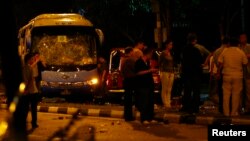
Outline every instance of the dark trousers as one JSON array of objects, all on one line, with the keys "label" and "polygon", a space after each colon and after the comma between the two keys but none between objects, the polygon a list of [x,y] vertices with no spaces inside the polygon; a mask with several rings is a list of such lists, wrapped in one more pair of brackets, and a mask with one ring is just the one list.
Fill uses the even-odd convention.
[{"label": "dark trousers", "polygon": [[123,83],[125,92],[124,93],[124,117],[126,121],[130,121],[134,119],[133,114],[133,103],[134,89],[132,83],[129,79],[125,79]]},{"label": "dark trousers", "polygon": [[219,84],[218,86],[218,80],[215,74],[210,74],[209,87],[209,99],[215,103],[218,104],[219,102],[218,88]]},{"label": "dark trousers", "polygon": [[193,113],[197,113],[199,112],[200,98],[200,90],[201,76],[199,75],[194,75],[192,76],[185,76],[184,81],[184,90],[183,103],[183,107],[182,109],[187,112]]},{"label": "dark trousers", "polygon": [[17,101],[17,106],[13,116],[13,118],[18,118],[18,120],[14,120],[14,123],[13,123],[17,129],[17,130],[26,129],[26,121],[29,109],[28,110],[29,105],[28,107],[28,101],[29,103],[27,95],[22,95],[21,97],[20,95],[18,102]]},{"label": "dark trousers", "polygon": [[[20,121],[22,121],[20,125],[17,126],[20,127],[18,126],[25,128],[26,128],[26,120],[28,115],[29,109],[31,112],[32,121],[31,122],[32,126],[35,126],[37,123],[37,109],[39,98],[37,93],[34,94],[27,94],[20,97],[18,103],[18,107],[16,108],[18,108],[14,114],[15,115],[13,116],[22,115],[18,117]],[[18,123],[20,122],[16,123],[14,124],[20,124]]]},{"label": "dark trousers", "polygon": [[28,104],[28,108],[30,108],[32,120],[31,122],[32,126],[35,126],[37,123],[37,108],[39,99],[38,95],[39,96],[36,92],[35,94],[28,94],[27,96]]},{"label": "dark trousers", "polygon": [[220,79],[219,77],[218,84],[218,92],[219,100],[218,109],[220,113],[223,113],[223,88],[222,90],[223,79],[222,74]]},{"label": "dark trousers", "polygon": [[138,95],[138,106],[139,106],[141,122],[145,121],[145,120],[149,121],[153,120],[154,116],[154,96],[153,89],[151,88],[137,88],[136,91],[136,95]]}]

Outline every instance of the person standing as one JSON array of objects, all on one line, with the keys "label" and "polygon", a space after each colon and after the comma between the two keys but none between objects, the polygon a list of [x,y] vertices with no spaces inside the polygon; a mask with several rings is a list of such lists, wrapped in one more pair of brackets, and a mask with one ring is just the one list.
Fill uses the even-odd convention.
[{"label": "person standing", "polygon": [[100,104],[104,104],[108,100],[106,95],[108,90],[107,91],[106,79],[107,81],[108,71],[108,66],[107,62],[104,57],[100,57],[102,56],[98,57],[97,64],[98,80],[99,80],[98,84],[99,83],[97,88],[97,92],[94,96],[94,102]]},{"label": "person standing", "polygon": [[133,48],[131,47],[126,47],[125,50],[125,56],[122,62],[123,62],[121,65],[121,71],[123,78],[123,86],[125,91],[124,94],[124,117],[125,121],[132,121],[134,120],[133,113],[133,108],[132,110],[133,104],[133,98],[135,95],[135,76],[136,76],[134,67],[136,59],[133,55]]},{"label": "person standing", "polygon": [[223,113],[223,93],[222,84],[223,82],[222,73],[220,69],[218,69],[219,66],[218,59],[220,55],[223,51],[225,49],[229,47],[230,46],[229,41],[229,37],[225,37],[222,39],[222,43],[221,46],[214,51],[213,55],[213,59],[215,64],[217,68],[217,73],[221,74],[220,75],[220,77],[216,76],[216,78],[218,86],[218,92],[217,90],[219,98],[218,103],[219,101],[218,105],[218,109],[220,113]]},{"label": "person standing", "polygon": [[240,43],[239,46],[242,51],[243,49],[243,51],[246,55],[248,59],[248,63],[244,69],[244,76],[243,89],[244,89],[243,93],[243,97],[244,111],[246,115],[250,115],[250,44],[247,43],[247,35],[244,33],[242,33],[239,38]]},{"label": "person standing", "polygon": [[24,82],[26,86],[25,89],[25,96],[27,100],[27,109],[23,112],[27,112],[26,115],[28,115],[29,107],[29,105],[31,109],[31,113],[32,121],[31,120],[32,128],[34,129],[38,127],[37,120],[37,111],[38,99],[38,95],[39,91],[36,82],[36,78],[38,75],[36,68],[37,68],[37,64],[39,61],[39,55],[37,54],[27,54],[24,59],[23,77]]},{"label": "person standing", "polygon": [[171,40],[167,40],[165,44],[165,49],[160,55],[159,61],[159,65],[161,81],[161,95],[163,106],[166,108],[171,108],[171,95],[174,79],[174,59],[172,53],[173,43]]},{"label": "person standing", "polygon": [[180,111],[192,113],[197,113],[199,112],[200,98],[200,85],[201,81],[202,71],[203,58],[199,50],[195,46],[197,42],[196,36],[188,36],[188,40],[187,45],[184,49],[182,55],[182,59],[181,63],[182,69],[182,77],[184,85],[183,105]]},{"label": "person standing", "polygon": [[[239,111],[241,95],[242,90],[243,86],[243,65],[246,65],[248,62],[247,57],[243,51],[238,48],[238,40],[234,38],[230,38],[230,47],[226,48],[221,54],[218,59],[219,65],[219,69],[222,69],[223,81],[222,87],[223,89],[223,114],[226,116],[237,116],[239,115]],[[220,75],[220,73],[217,74]],[[231,102],[231,107],[230,105]]]},{"label": "person standing", "polygon": [[98,66],[97,64],[99,78],[100,82],[99,88],[99,92],[101,95],[105,95],[106,91],[106,83],[108,72],[108,66],[107,62],[103,57],[99,57],[98,60]]},{"label": "person standing", "polygon": [[216,104],[220,103],[219,102],[218,87],[217,69],[217,67],[214,60],[214,51],[210,53],[207,58],[203,65],[203,67],[208,67],[210,75],[209,82],[209,97],[210,101],[211,101]]},{"label": "person standing", "polygon": [[146,48],[143,52],[143,57],[139,58],[135,63],[136,80],[135,83],[136,81],[136,93],[138,96],[138,104],[140,113],[141,123],[146,124],[153,123],[157,122],[154,119],[154,88],[153,73],[159,70],[150,68],[150,66],[149,62],[153,54],[153,50],[150,48]]}]

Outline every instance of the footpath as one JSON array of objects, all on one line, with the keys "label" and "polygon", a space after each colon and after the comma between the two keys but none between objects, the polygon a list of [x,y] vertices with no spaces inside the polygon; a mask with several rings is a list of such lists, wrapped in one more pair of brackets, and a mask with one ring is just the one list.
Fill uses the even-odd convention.
[{"label": "footpath", "polygon": [[[217,107],[213,105],[208,101],[203,104],[200,108],[200,112],[197,114],[191,114],[179,112],[178,108],[165,109],[160,106],[155,105],[155,118],[160,121],[166,123],[194,124],[205,125],[210,125],[214,124],[223,125],[250,125],[250,116],[243,115],[235,117],[226,117],[219,113]],[[119,118],[123,118],[124,113],[123,106],[119,105],[107,104],[100,105],[94,104],[82,104],[61,102],[53,103],[46,103],[42,102],[37,106],[38,112],[58,113],[65,114],[74,114],[78,111],[79,116],[87,116],[104,117]],[[134,109],[134,116],[138,121],[140,117],[140,113]],[[7,105],[3,103],[0,103],[0,109],[6,109]]]}]

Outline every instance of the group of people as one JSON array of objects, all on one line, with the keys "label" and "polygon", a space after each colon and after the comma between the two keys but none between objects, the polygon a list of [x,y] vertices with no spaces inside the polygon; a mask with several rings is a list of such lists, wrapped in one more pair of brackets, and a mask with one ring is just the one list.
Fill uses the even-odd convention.
[{"label": "group of people", "polygon": [[[223,38],[220,47],[211,52],[198,43],[197,37],[195,33],[190,33],[187,38],[187,44],[183,49],[181,55],[181,78],[183,85],[182,107],[180,111],[191,113],[199,113],[201,86],[203,70],[205,66],[209,67],[210,76],[209,91],[209,97],[211,100],[219,105],[219,111],[226,116],[237,116],[243,112],[246,114],[250,114],[250,64],[249,60],[250,56],[250,44],[247,43],[247,35],[243,32],[238,38],[232,37],[227,37]],[[159,62],[161,77],[162,89],[161,94],[164,107],[171,108],[171,99],[174,77],[175,79],[174,63],[175,61],[171,52],[173,46],[171,41],[167,41],[165,47],[167,48],[161,53]]]},{"label": "group of people", "polygon": [[[134,103],[136,107],[140,112],[141,120],[142,123],[147,124],[151,122],[156,122],[154,119],[154,88],[153,73],[160,73],[161,85],[161,97],[162,103],[164,108],[171,108],[172,94],[174,82],[178,74],[176,74],[176,68],[181,74],[182,80],[184,87],[184,92],[181,111],[196,113],[199,112],[200,98],[200,87],[202,72],[202,66],[204,58],[210,53],[205,47],[197,43],[197,38],[196,34],[190,34],[188,37],[188,41],[187,45],[184,49],[182,55],[182,60],[180,65],[175,59],[173,49],[173,41],[170,39],[165,42],[158,58],[158,65],[157,69],[150,66],[150,61],[152,58],[153,53],[153,49],[149,48],[145,48],[145,42],[138,42],[132,47],[128,47],[125,49],[126,59],[122,61],[122,65],[121,70],[124,80],[125,97],[124,100],[124,117],[126,121],[134,120],[132,109]],[[133,98],[135,95],[135,101],[133,104]]]},{"label": "group of people", "polygon": [[[183,87],[181,112],[198,113],[201,103],[200,99],[201,89],[201,84],[203,76],[204,67],[208,67],[210,73],[209,88],[209,99],[219,105],[219,112],[226,116],[237,116],[241,114],[250,114],[250,108],[250,44],[247,43],[247,35],[243,32],[238,38],[230,37],[224,37],[221,42],[221,46],[211,51],[210,51],[198,43],[197,36],[195,33],[190,33],[187,37],[187,44],[183,49],[180,57],[182,61],[178,62],[180,66],[181,83]],[[122,64],[121,71],[124,78],[125,99],[124,100],[124,117],[126,121],[134,120],[133,112],[132,108],[134,104],[141,114],[141,122],[146,124],[151,122],[155,122],[154,117],[154,84],[152,74],[159,71],[161,80],[161,99],[164,108],[171,108],[172,97],[173,93],[173,87],[176,76],[176,62],[173,51],[173,41],[167,39],[159,56],[158,65],[158,69],[152,68],[150,66],[150,61],[152,58],[153,50],[149,48],[145,48],[144,42],[139,42],[133,47],[127,47],[125,50],[125,59]]]},{"label": "group of people", "polygon": [[[250,61],[249,63],[250,55],[250,44],[247,43],[247,35],[243,32],[238,38],[232,37],[227,37],[223,38],[220,47],[211,52],[198,43],[197,37],[195,33],[190,33],[187,38],[187,43],[181,54],[181,78],[183,85],[182,107],[180,111],[191,113],[199,113],[201,87],[202,75],[204,67],[208,65],[210,74],[209,95],[210,100],[218,104],[220,113],[226,116],[239,116],[243,111],[245,115],[250,113]],[[167,48],[161,53],[159,62],[161,77],[162,89],[161,94],[164,107],[171,108],[171,97],[173,85],[173,81],[175,81],[174,64],[175,61],[171,52],[173,46],[171,41],[167,41],[165,47]]]},{"label": "group of people", "polygon": [[[203,69],[202,65],[207,55],[211,52],[203,46],[197,43],[197,37],[195,33],[190,33],[187,38],[187,44],[183,49],[181,55],[181,61],[177,61],[173,49],[174,45],[172,40],[170,39],[165,42],[163,46],[163,49],[160,54],[158,62],[159,64],[159,70],[161,81],[161,98],[164,109],[172,109],[172,104],[173,92],[177,91],[174,89],[180,89],[181,92],[177,95],[181,96],[183,93],[182,102],[181,100],[182,107],[180,110],[184,112],[196,113],[199,112],[200,100],[201,79],[202,77]],[[182,83],[177,85],[181,86],[176,88],[177,83],[174,82]],[[181,81],[177,78],[181,77]]]},{"label": "group of people", "polygon": [[213,51],[207,58],[205,64],[209,64],[210,72],[210,97],[212,101],[219,104],[219,111],[226,116],[237,116],[241,114],[248,114],[249,116],[250,110],[250,61],[249,63],[250,55],[250,44],[247,43],[247,35],[243,32],[238,38],[226,37],[222,40],[222,45],[218,48]]}]

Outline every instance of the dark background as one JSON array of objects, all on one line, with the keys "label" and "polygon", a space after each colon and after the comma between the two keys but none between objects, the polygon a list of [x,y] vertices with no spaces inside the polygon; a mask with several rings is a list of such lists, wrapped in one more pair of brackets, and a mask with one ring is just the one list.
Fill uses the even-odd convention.
[{"label": "dark background", "polygon": [[[103,54],[108,55],[111,48],[118,47],[124,47],[132,44],[137,39],[144,39],[149,47],[158,47],[154,40],[154,30],[156,27],[156,14],[153,12],[150,0],[15,0],[13,3],[13,9],[15,14],[17,29],[24,25],[32,18],[42,13],[49,13],[80,12],[94,23],[95,26],[103,30],[105,37],[104,47],[102,48]],[[241,4],[241,0],[159,0],[163,12],[167,10],[169,13],[169,20],[167,24],[169,25],[168,33],[168,37],[172,38],[178,52],[186,44],[186,37],[189,32],[197,32],[199,43],[204,45],[207,49],[212,50],[220,45],[220,41],[223,36],[230,35],[236,36],[243,31],[249,33],[249,7],[250,3],[249,0],[244,0],[244,14],[240,13],[242,9]],[[244,17],[244,29],[242,26],[242,14]]]}]

